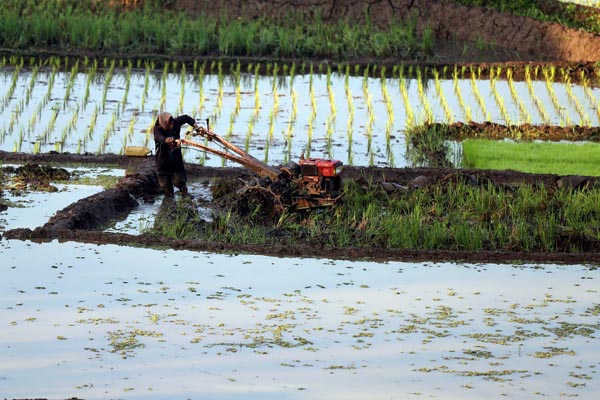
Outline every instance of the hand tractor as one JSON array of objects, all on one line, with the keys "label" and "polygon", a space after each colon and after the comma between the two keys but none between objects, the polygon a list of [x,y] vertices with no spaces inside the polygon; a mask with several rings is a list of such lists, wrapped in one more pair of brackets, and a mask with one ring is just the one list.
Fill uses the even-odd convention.
[{"label": "hand tractor", "polygon": [[341,180],[340,173],[343,165],[341,161],[316,158],[306,158],[302,155],[298,163],[292,162],[275,168],[262,162],[210,130],[207,123],[207,128],[199,127],[192,131],[188,136],[199,136],[222,148],[215,148],[187,139],[181,139],[179,144],[219,156],[225,159],[238,163],[256,174],[258,178],[246,183],[238,193],[238,199],[242,204],[246,201],[248,212],[253,212],[252,205],[259,205],[263,208],[262,213],[272,217],[279,216],[285,211],[300,211],[333,206],[341,200]]}]

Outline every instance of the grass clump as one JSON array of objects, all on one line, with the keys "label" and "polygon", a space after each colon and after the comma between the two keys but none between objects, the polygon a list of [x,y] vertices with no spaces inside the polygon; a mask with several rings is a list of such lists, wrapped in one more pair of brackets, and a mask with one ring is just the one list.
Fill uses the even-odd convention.
[{"label": "grass clump", "polygon": [[520,142],[498,141],[483,139],[472,139],[462,142],[463,150],[463,156],[462,163],[465,168],[503,170],[512,170],[533,173],[544,173],[564,175],[600,176],[600,143],[561,143],[539,142]]},{"label": "grass clump", "polygon": [[[381,185],[352,181],[345,183],[343,202],[337,208],[318,210],[306,215],[285,214],[272,224],[259,223],[249,218],[242,218],[231,210],[218,213],[213,222],[201,224],[201,228],[182,229],[170,233],[173,237],[239,244],[258,244],[290,246],[302,244],[310,246],[342,248],[453,250],[480,251],[554,251],[575,252],[600,250],[600,189],[591,187],[578,191],[523,184],[515,187],[498,186],[485,179],[455,173],[424,187],[387,192]],[[171,217],[169,227],[177,225]]]},{"label": "grass clump", "polygon": [[169,10],[161,1],[146,1],[143,6],[131,7],[120,7],[109,2],[64,0],[59,5],[52,1],[35,1],[6,0],[0,10],[0,47],[21,51],[30,51],[52,49],[59,52],[64,51],[108,52],[115,54],[140,54],[214,56],[252,56],[345,59],[349,57],[367,56],[381,58],[396,56],[415,58],[425,58],[431,54],[435,40],[432,29],[425,27],[422,34],[418,33],[416,18],[392,21],[387,27],[378,27],[366,17],[364,21],[353,22],[342,20],[327,22],[318,14],[310,18],[294,14],[276,19],[266,17],[254,19],[214,18],[194,18],[184,12]]}]

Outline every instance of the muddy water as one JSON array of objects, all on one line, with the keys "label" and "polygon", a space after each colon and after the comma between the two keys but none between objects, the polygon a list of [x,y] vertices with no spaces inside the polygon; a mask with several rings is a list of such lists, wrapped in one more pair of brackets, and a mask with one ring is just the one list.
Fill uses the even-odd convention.
[{"label": "muddy water", "polygon": [[[407,165],[404,133],[409,125],[427,120],[452,122],[487,121],[509,124],[598,125],[600,89],[560,82],[547,85],[545,81],[513,82],[512,88],[507,81],[456,79],[443,80],[387,79],[318,74],[290,77],[241,74],[239,79],[229,76],[150,72],[134,69],[129,76],[124,69],[115,69],[111,74],[99,72],[94,75],[82,73],[39,71],[34,74],[28,67],[16,73],[13,68],[4,67],[0,72],[0,133],[0,150],[36,152],[60,151],[122,154],[127,146],[153,147],[152,137],[146,133],[153,124],[159,110],[167,110],[175,114],[186,113],[202,121],[210,117],[212,129],[260,159],[275,165],[298,159],[302,153],[316,157],[338,158],[346,164],[402,167]],[[206,157],[191,148],[185,153],[186,161],[220,167],[224,162],[218,157]]]},{"label": "muddy water", "polygon": [[310,259],[285,259],[243,255],[226,255],[54,242],[43,244],[2,240],[0,244],[2,282],[0,286],[0,345],[3,361],[0,366],[0,390],[6,397],[159,398],[361,398],[497,398],[501,396],[558,398],[563,395],[591,399],[598,390],[600,312],[598,271],[585,266],[485,265],[388,263],[384,264]]}]

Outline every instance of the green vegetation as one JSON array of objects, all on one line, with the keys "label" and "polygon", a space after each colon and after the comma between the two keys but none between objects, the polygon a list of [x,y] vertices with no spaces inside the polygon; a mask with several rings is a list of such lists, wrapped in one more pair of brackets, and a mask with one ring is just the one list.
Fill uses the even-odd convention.
[{"label": "green vegetation", "polygon": [[576,4],[570,3],[569,4],[558,1],[538,0],[445,0],[447,1],[469,6],[480,6],[514,14],[520,16],[524,16],[534,18],[542,21],[559,23],[572,28],[584,30],[596,34],[600,34],[600,13],[592,9],[587,9]]},{"label": "green vegetation", "polygon": [[[176,225],[178,234],[185,233],[186,237],[200,240],[242,244],[294,245],[300,243],[316,246],[347,247],[362,247],[374,249],[434,249],[479,251],[485,250],[556,251],[575,252],[600,250],[600,189],[594,188],[578,191],[564,189],[548,190],[540,185],[533,186],[524,184],[518,187],[500,187],[482,178],[477,183],[458,174],[426,187],[387,192],[380,185],[370,184],[360,185],[354,181],[346,182],[343,203],[336,208],[318,211],[303,217],[292,214],[284,214],[272,225],[261,224],[251,218],[243,219],[231,211],[218,214],[213,222],[200,224],[198,216],[191,220],[189,212],[180,213],[163,226],[155,227],[154,233],[168,234]],[[187,225],[195,229],[183,229]]]},{"label": "green vegetation", "polygon": [[360,23],[341,21],[329,24],[316,15],[311,21],[291,15],[280,21],[229,19],[194,19],[185,13],[165,10],[159,1],[147,1],[144,6],[131,10],[121,10],[111,7],[107,2],[67,0],[57,3],[50,1],[38,2],[34,1],[6,0],[0,10],[0,47],[29,52],[40,49],[60,51],[86,51],[116,54],[138,54],[149,53],[167,55],[185,55],[297,57],[321,57],[343,59],[356,56],[425,58],[433,47],[433,37],[431,29],[425,29],[422,38],[417,35],[417,20],[395,21],[384,29],[377,28],[367,20]]},{"label": "green vegetation", "polygon": [[600,144],[596,143],[574,144],[575,143],[504,142],[483,139],[479,140],[467,140],[463,142],[463,158],[462,163],[465,168],[502,170],[513,170],[532,173],[549,173],[561,175],[571,175],[600,176]]}]

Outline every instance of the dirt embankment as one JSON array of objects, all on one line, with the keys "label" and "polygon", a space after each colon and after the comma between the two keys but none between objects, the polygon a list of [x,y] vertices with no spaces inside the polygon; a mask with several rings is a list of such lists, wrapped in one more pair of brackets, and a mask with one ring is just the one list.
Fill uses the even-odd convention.
[{"label": "dirt embankment", "polygon": [[[129,158],[121,156],[104,157],[113,165],[127,166],[132,169],[119,183],[116,188],[108,190],[78,201],[58,212],[45,224],[35,229],[15,229],[5,232],[4,239],[47,241],[55,239],[100,244],[113,244],[200,251],[262,254],[281,257],[313,257],[339,259],[365,259],[385,261],[451,261],[503,263],[512,262],[600,263],[600,253],[556,253],[497,251],[485,251],[481,252],[404,249],[335,248],[305,244],[294,246],[246,245],[175,239],[154,235],[137,235],[103,232],[101,228],[111,221],[122,219],[146,196],[157,194],[158,188],[151,158]],[[385,168],[347,167],[343,173],[343,179],[351,179],[402,185],[431,185],[454,174],[473,181],[490,181],[497,185],[542,184],[547,188],[567,187],[578,188],[588,185],[600,185],[600,178],[531,174],[508,171],[451,170],[424,168],[403,168],[397,169]],[[38,162],[56,162],[57,157],[63,163],[74,163],[92,160],[87,156],[62,154],[58,155],[47,154],[31,156],[0,152],[0,160],[13,160],[18,156],[22,163],[34,159]],[[237,178],[249,174],[246,170],[238,168],[208,168],[190,165],[187,171],[191,179],[201,179],[213,176]],[[100,164],[101,156],[94,164]]]},{"label": "dirt embankment", "polygon": [[[177,0],[171,6],[200,18],[219,18],[224,15],[234,18],[251,19],[267,15],[273,18],[284,17],[293,11],[307,16],[307,22],[318,15],[326,22],[332,20],[345,20],[363,23],[366,14],[374,24],[385,28],[391,20],[403,20],[417,17],[419,30],[430,28],[435,34],[437,45],[434,51],[434,58],[441,62],[453,63],[458,62],[537,61],[580,62],[595,62],[600,60],[600,36],[568,28],[560,24],[543,22],[531,18],[517,16],[481,7],[469,7],[433,0],[343,0],[250,0],[246,1],[226,0],[217,2],[211,1]],[[563,7],[556,1],[547,1],[549,7]]]}]

